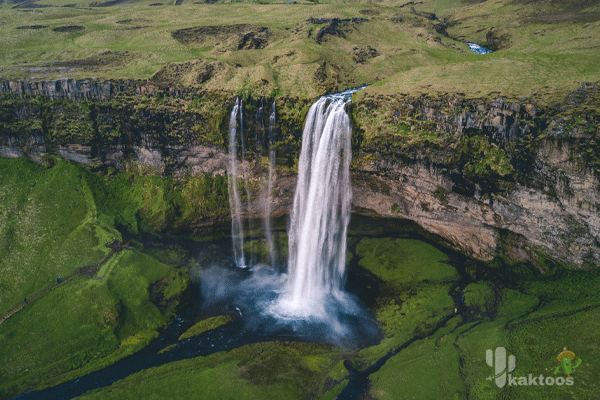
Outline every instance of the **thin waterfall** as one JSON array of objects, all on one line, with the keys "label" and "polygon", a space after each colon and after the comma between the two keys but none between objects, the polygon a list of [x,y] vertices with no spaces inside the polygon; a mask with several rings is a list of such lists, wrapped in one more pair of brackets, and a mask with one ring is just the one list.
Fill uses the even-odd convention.
[{"label": "thin waterfall", "polygon": [[264,137],[264,125],[263,121],[264,117],[264,97],[261,97],[260,104],[256,113],[256,117],[255,119],[256,123],[255,136],[255,149],[258,154],[263,154],[264,150],[262,138]]},{"label": "thin waterfall", "polygon": [[345,268],[346,236],[350,216],[351,192],[349,168],[351,157],[351,131],[350,120],[345,110],[349,96],[321,97],[309,110],[302,137],[302,145],[299,162],[299,173],[288,233],[289,239],[288,280],[282,300],[284,306],[290,314],[298,316],[324,316],[326,297],[341,295]]},{"label": "thin waterfall", "polygon": [[266,239],[269,252],[269,259],[271,267],[275,267],[276,263],[275,250],[273,240],[271,217],[272,207],[272,194],[275,175],[275,165],[276,161],[274,143],[275,145],[275,133],[276,111],[276,103],[274,98],[271,111],[269,118],[268,138],[269,148],[269,165],[267,189],[267,193],[265,201],[265,225]]},{"label": "thin waterfall", "polygon": [[[244,186],[246,197],[246,210],[250,213],[252,204],[251,203],[251,194],[249,184],[249,177],[247,168],[246,163],[246,139],[244,135],[243,105],[243,99],[240,99],[240,109],[239,114],[240,134],[241,152],[242,168],[242,174],[244,181]],[[252,219],[248,218],[248,237],[250,244],[250,256],[249,265],[254,264],[254,242],[252,234],[253,228]]]},{"label": "thin waterfall", "polygon": [[[237,98],[230,116],[229,125],[229,157],[228,180],[229,198],[232,221],[232,231],[233,253],[236,266],[242,268],[246,268],[246,263],[244,253],[244,232],[241,214],[241,200],[238,188],[238,160],[237,155],[238,151],[237,147],[237,131],[238,113],[241,114],[241,101]],[[243,137],[243,124],[240,122],[240,136]],[[240,121],[243,121],[240,116]]]}]

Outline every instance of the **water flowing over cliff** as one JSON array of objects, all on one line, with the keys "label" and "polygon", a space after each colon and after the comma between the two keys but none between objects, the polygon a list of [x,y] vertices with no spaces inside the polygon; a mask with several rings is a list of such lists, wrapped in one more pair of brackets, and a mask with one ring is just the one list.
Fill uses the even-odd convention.
[{"label": "water flowing over cliff", "polygon": [[[233,254],[236,266],[242,268],[246,268],[246,262],[244,254],[244,232],[241,214],[241,200],[239,192],[237,174],[238,169],[237,150],[237,132],[238,112],[241,117],[240,106],[240,100],[236,99],[235,105],[231,113],[229,127],[229,161],[228,176],[229,198],[231,210],[232,228]],[[239,136],[243,138],[243,128],[239,127],[241,131]]]},{"label": "water flowing over cliff", "polygon": [[299,163],[299,173],[289,229],[289,248],[288,269],[289,279],[283,301],[293,314],[320,314],[324,312],[323,305],[327,296],[341,291],[345,267],[346,231],[350,216],[350,198],[351,194],[349,170],[351,154],[350,141],[351,128],[349,118],[344,109],[346,102],[344,98],[330,99],[323,97],[312,106],[307,117],[302,140],[302,148]]}]

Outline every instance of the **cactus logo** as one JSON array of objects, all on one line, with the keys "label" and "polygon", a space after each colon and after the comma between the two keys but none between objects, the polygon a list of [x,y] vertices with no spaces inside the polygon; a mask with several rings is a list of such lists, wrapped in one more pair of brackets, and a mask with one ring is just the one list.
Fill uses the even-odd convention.
[{"label": "cactus logo", "polygon": [[507,382],[507,374],[515,370],[516,364],[516,357],[510,354],[507,358],[507,353],[505,347],[499,347],[494,350],[488,349],[486,352],[486,363],[495,370],[495,375],[488,377],[487,380],[495,380],[496,385],[500,388],[503,388]]},{"label": "cactus logo", "polygon": [[494,351],[490,349],[486,350],[486,361],[488,365],[494,369],[495,374],[486,379],[490,381],[494,380],[496,385],[500,388],[507,386],[561,386],[566,385],[571,387],[574,383],[574,378],[570,376],[581,363],[581,359],[578,359],[576,363],[571,364],[571,360],[575,357],[574,353],[565,349],[559,354],[558,359],[561,364],[554,372],[555,376],[562,368],[567,377],[562,376],[555,378],[551,376],[545,376],[542,374],[534,376],[531,372],[526,376],[514,376],[510,373],[516,369],[516,357],[513,355],[507,355],[507,350],[503,347],[498,347]]}]

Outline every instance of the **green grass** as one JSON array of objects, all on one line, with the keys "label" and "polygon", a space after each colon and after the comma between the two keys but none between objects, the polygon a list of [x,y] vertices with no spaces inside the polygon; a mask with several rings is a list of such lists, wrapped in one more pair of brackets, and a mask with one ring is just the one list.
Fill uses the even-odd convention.
[{"label": "green grass", "polygon": [[429,339],[415,342],[402,351],[401,355],[393,357],[378,371],[370,376],[372,384],[371,393],[379,399],[432,399],[436,398],[458,400],[466,399],[465,387],[460,375],[460,366],[459,357],[453,345],[456,333],[452,332],[461,318],[455,317],[447,326]]},{"label": "green grass", "polygon": [[[10,79],[47,79],[59,77],[148,78],[170,63],[194,62],[198,67],[217,61],[222,63],[218,73],[201,85],[210,90],[248,91],[258,95],[267,95],[280,91],[295,95],[313,97],[325,90],[336,90],[365,83],[374,84],[366,93],[463,93],[471,97],[489,97],[498,91],[510,97],[555,98],[575,89],[582,81],[598,81],[600,76],[596,67],[600,57],[592,49],[598,45],[598,11],[576,7],[574,17],[567,15],[568,6],[560,7],[537,2],[522,4],[507,0],[471,4],[456,0],[431,0],[415,5],[418,11],[435,12],[448,23],[448,37],[436,32],[433,25],[440,23],[412,13],[409,7],[397,8],[395,3],[382,2],[378,5],[327,3],[280,4],[222,3],[211,5],[186,2],[180,6],[149,7],[150,2],[146,0],[120,6],[88,9],[48,7],[30,13],[2,7],[0,31],[4,39],[0,47],[2,73]],[[234,36],[217,44],[217,39],[183,44],[172,37],[172,31],[198,26],[248,24],[269,27],[269,45],[261,50],[236,50]],[[321,26],[308,23],[309,17],[366,18],[370,20],[344,29],[344,37],[330,36],[320,44],[313,39]],[[485,44],[491,27],[508,38],[508,46],[493,54],[481,56],[471,52],[463,42],[470,41]],[[354,45],[370,45],[380,54],[362,64],[354,62],[352,50]],[[195,85],[196,66],[187,72],[172,76],[173,83]],[[52,28],[79,24],[87,29],[77,33],[53,32]],[[315,72],[324,61],[327,83],[315,79]],[[33,30],[15,28],[30,25],[44,25],[49,27]],[[42,0],[43,4],[61,5],[60,0]],[[374,11],[375,15],[361,14],[366,9]],[[76,63],[86,59],[100,62]]]},{"label": "green grass", "polygon": [[179,337],[179,340],[184,340],[216,328],[225,324],[229,323],[233,318],[229,315],[224,315],[220,316],[210,317],[198,322],[191,327]]},{"label": "green grass", "polygon": [[0,314],[4,314],[13,304],[55,282],[58,276],[66,277],[79,268],[99,262],[110,251],[104,245],[120,238],[120,234],[112,227],[97,217],[96,203],[85,179],[85,172],[82,168],[69,163],[61,163],[50,169],[46,169],[25,159],[0,159],[0,242],[3,247],[0,253],[0,268],[3,272],[0,282]]},{"label": "green grass", "polygon": [[[379,371],[370,376],[372,395],[382,399],[439,398],[466,399],[542,399],[549,398],[564,399],[592,397],[598,391],[597,381],[593,377],[598,374],[598,365],[592,361],[598,345],[595,335],[600,325],[600,304],[594,294],[598,274],[594,272],[567,272],[563,270],[557,276],[526,281],[522,279],[518,290],[506,288],[494,295],[490,295],[490,282],[473,283],[464,288],[465,300],[471,306],[476,302],[493,303],[496,311],[493,318],[479,318],[472,322],[462,321],[460,314],[429,338],[416,341],[391,358]],[[513,376],[559,376],[552,373],[559,364],[555,357],[566,347],[584,361],[574,374],[575,384],[570,386],[505,387],[501,389],[486,378],[493,374],[493,369],[486,364],[485,358],[486,350],[504,347],[517,358],[517,368],[512,372]]]},{"label": "green grass", "polygon": [[[177,303],[176,297],[187,287],[189,279],[172,267],[134,249],[128,249],[114,255],[100,270],[97,278],[78,276],[60,285],[29,304],[0,325],[0,397],[11,397],[29,388],[39,388],[71,379],[107,365],[140,349],[158,334],[157,330],[168,322]],[[0,254],[0,314],[4,314],[15,304],[56,282],[58,276],[65,277],[82,267],[97,264],[109,251],[105,244],[121,239],[121,234],[115,228],[115,209],[105,208],[112,192],[103,192],[100,186],[90,186],[97,178],[81,166],[58,160],[49,168],[21,159],[0,159],[0,235],[3,248]],[[151,302],[150,286],[156,282],[166,282],[156,288],[170,305],[159,308]]]},{"label": "green grass", "polygon": [[381,280],[396,282],[407,286],[411,286],[423,281],[434,282],[452,281],[457,279],[457,274],[455,269],[447,263],[448,258],[443,252],[422,241],[414,239],[400,239],[386,238],[380,239],[364,238],[357,244],[356,249],[357,256],[361,258],[359,265],[370,270]]},{"label": "green grass", "polygon": [[360,351],[360,356],[372,362],[416,335],[427,334],[443,318],[454,313],[454,303],[448,292],[459,278],[455,269],[447,263],[447,255],[427,243],[413,239],[373,238],[364,238],[356,245],[356,255],[359,259],[359,265],[373,273],[383,281],[380,296],[373,311],[385,336],[380,344]]},{"label": "green grass", "polygon": [[131,376],[107,388],[103,388],[77,398],[80,399],[109,399],[142,398],[154,399],[171,398],[226,399],[294,399],[315,398],[323,393],[323,383],[327,375],[327,370],[337,362],[338,356],[333,349],[315,344],[276,342],[266,342],[246,346],[227,352],[223,352],[204,357],[181,361],[146,370]]}]

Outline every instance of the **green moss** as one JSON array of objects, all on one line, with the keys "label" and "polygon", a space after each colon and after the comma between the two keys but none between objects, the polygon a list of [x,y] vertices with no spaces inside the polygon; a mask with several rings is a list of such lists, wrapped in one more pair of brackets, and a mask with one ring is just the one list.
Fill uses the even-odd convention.
[{"label": "green moss", "polygon": [[507,179],[514,173],[514,169],[505,151],[490,141],[488,137],[468,133],[462,135],[455,152],[453,156],[453,161],[462,168],[465,177],[481,184],[487,190],[495,190],[497,186],[496,180],[503,178]]},{"label": "green moss", "polygon": [[220,316],[210,317],[196,323],[180,336],[178,340],[184,340],[188,338],[192,337],[226,324],[230,322],[233,318],[229,315],[224,315]]},{"label": "green moss", "polygon": [[504,289],[502,293],[502,299],[497,308],[497,312],[496,316],[499,318],[515,318],[524,314],[532,309],[539,304],[539,299],[535,296],[524,294],[517,290],[509,289]]},{"label": "green moss", "polygon": [[383,238],[379,239],[363,238],[356,247],[356,254],[360,259],[358,264],[369,270],[384,281],[374,312],[377,320],[380,324],[385,337],[379,345],[362,350],[359,354],[367,360],[377,359],[391,349],[394,349],[415,335],[427,334],[443,318],[454,312],[454,302],[448,293],[453,284],[459,278],[456,270],[447,263],[447,255],[425,242],[413,239],[403,239]]},{"label": "green moss", "polygon": [[338,384],[333,388],[327,392],[324,396],[319,399],[321,400],[335,400],[337,397],[346,386],[349,383],[346,380]]},{"label": "green moss", "polygon": [[415,342],[390,359],[380,370],[370,376],[371,388],[372,395],[381,400],[390,399],[431,399],[438,398],[462,400],[466,398],[466,389],[461,378],[460,363],[459,356],[454,347],[455,333],[447,333],[458,324],[459,318],[455,318],[446,329],[425,340]]},{"label": "green moss", "polygon": [[455,269],[447,263],[447,256],[439,250],[425,242],[413,239],[397,239],[387,238],[379,239],[363,238],[356,247],[356,255],[360,258],[359,265],[368,269],[384,281],[393,281],[408,286],[423,281],[436,282],[456,280],[458,276]]},{"label": "green moss", "polygon": [[[78,275],[44,294],[2,323],[0,330],[3,345],[0,349],[0,373],[4,378],[0,383],[0,397],[11,397],[30,387],[39,388],[77,377],[107,365],[142,348],[158,334],[157,330],[166,324],[177,304],[176,297],[186,289],[189,279],[171,267],[133,249],[128,249],[115,254],[102,267],[96,279]],[[97,184],[99,179],[81,166],[55,159],[45,168],[24,159],[0,159],[0,242],[4,247],[0,253],[0,302],[2,315],[14,304],[55,283],[58,276],[66,278],[81,268],[95,265],[110,251],[105,245],[122,238],[114,226],[115,216],[122,210],[110,208],[110,192],[102,192],[108,187]],[[157,281],[169,282],[161,290],[169,305],[158,307],[151,302],[150,287]]]},{"label": "green moss", "polygon": [[141,175],[136,172],[113,175],[97,176],[93,175],[87,176],[89,184],[107,217],[112,217],[117,224],[124,226],[132,233],[145,232],[156,232],[174,231],[185,232],[201,219],[222,216],[229,213],[229,208],[226,179],[218,176],[214,178],[204,175],[196,177],[189,176],[179,183],[169,179],[151,175]]},{"label": "green moss", "polygon": [[344,365],[344,361],[340,360],[329,372],[329,376],[336,381],[339,381],[348,375],[348,371]]},{"label": "green moss", "polygon": [[95,264],[110,251],[104,245],[121,237],[117,231],[98,217],[96,204],[84,178],[87,172],[80,167],[69,163],[60,162],[47,170],[24,159],[0,159],[0,264],[3,273],[0,279],[0,314],[4,313],[17,302],[51,284],[60,276],[66,277],[87,265]]},{"label": "green moss", "polygon": [[406,337],[415,334],[423,334],[433,327],[439,318],[446,315],[454,309],[454,303],[451,297],[448,295],[449,287],[442,285],[428,285],[423,288],[414,294],[408,295],[404,294],[400,297],[402,300],[401,304],[397,299],[382,299],[381,303],[376,312],[377,320],[381,323],[381,327],[386,336],[390,338]]},{"label": "green moss", "polygon": [[465,287],[463,291],[464,299],[464,304],[469,308],[480,314],[485,314],[489,312],[495,311],[496,301],[496,295],[491,285],[487,282],[478,282],[476,283],[471,283]]},{"label": "green moss", "polygon": [[315,344],[278,342],[268,342],[249,345],[227,352],[217,353],[207,357],[200,357],[168,364],[137,373],[107,388],[103,388],[84,395],[80,399],[165,398],[192,398],[215,399],[232,398],[255,399],[275,398],[280,399],[293,399],[316,398],[324,395],[323,384],[327,376],[327,372],[338,360],[333,349]]}]

